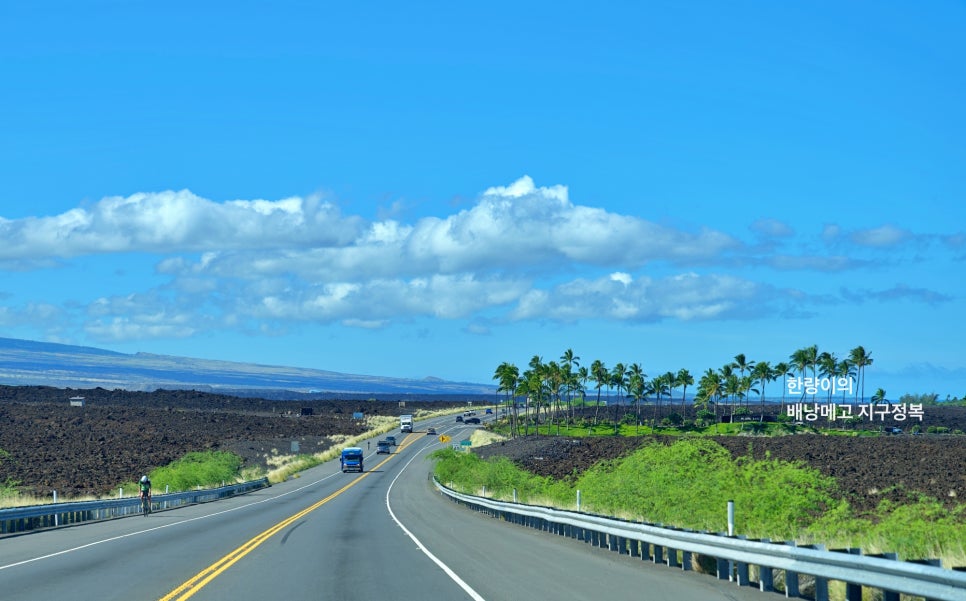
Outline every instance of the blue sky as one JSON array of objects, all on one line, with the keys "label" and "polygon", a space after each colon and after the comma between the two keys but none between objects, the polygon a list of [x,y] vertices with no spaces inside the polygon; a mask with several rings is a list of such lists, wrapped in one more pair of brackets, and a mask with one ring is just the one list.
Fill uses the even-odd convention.
[{"label": "blue sky", "polygon": [[25,2],[0,5],[0,335],[106,348],[380,375],[488,383],[502,361],[525,367],[534,354],[550,362],[571,348],[584,364],[639,363],[650,376],[686,368],[696,375],[734,360],[735,354],[773,363],[810,344],[843,358],[860,344],[873,356],[865,392],[966,394],[966,359],[962,350],[966,284],[966,74],[966,4],[943,0],[915,6],[899,2],[492,2],[338,3],[282,2]]}]

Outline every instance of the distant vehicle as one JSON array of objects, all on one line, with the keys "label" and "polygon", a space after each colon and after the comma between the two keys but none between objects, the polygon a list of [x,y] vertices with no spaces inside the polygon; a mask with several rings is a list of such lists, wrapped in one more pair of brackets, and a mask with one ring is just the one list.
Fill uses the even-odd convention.
[{"label": "distant vehicle", "polygon": [[456,418],[456,422],[462,422],[464,421],[463,416],[459,415],[457,415]]},{"label": "distant vehicle", "polygon": [[392,454],[392,445],[386,440],[379,440],[377,443],[377,454]]},{"label": "distant vehicle", "polygon": [[413,415],[409,414],[405,414],[400,416],[400,426],[401,432],[406,433],[413,431]]},{"label": "distant vehicle", "polygon": [[885,433],[890,434],[902,434],[903,430],[901,428],[897,427],[886,427],[885,429]]},{"label": "distant vehicle", "polygon": [[485,414],[493,414],[493,410],[491,408],[487,408],[485,411]]},{"label": "distant vehicle", "polygon": [[356,471],[360,473],[364,471],[363,462],[363,450],[358,447],[348,447],[343,450],[340,459],[341,468],[343,473],[350,471]]},{"label": "distant vehicle", "polygon": [[434,435],[436,434],[436,430],[434,427],[430,427],[428,428],[427,429],[427,435]]},{"label": "distant vehicle", "polygon": [[469,417],[464,420],[464,423],[471,424],[480,424],[481,422],[480,418],[476,417]]},{"label": "distant vehicle", "polygon": [[385,440],[391,444],[393,446],[397,446],[397,441],[395,436],[391,435],[390,436],[386,436]]}]

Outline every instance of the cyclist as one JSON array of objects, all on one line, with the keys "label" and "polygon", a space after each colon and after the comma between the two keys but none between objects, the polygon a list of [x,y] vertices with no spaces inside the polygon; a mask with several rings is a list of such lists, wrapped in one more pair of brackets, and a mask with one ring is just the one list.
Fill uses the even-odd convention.
[{"label": "cyclist", "polygon": [[140,480],[139,485],[139,498],[140,498],[146,514],[151,512],[151,482],[147,475],[143,475]]}]

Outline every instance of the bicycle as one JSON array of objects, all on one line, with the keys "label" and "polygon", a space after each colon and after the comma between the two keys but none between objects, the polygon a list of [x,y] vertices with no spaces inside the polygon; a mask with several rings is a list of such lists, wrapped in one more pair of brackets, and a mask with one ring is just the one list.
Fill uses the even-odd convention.
[{"label": "bicycle", "polygon": [[140,498],[141,500],[141,509],[144,516],[149,515],[152,511],[151,499],[150,495],[144,495],[142,494]]}]

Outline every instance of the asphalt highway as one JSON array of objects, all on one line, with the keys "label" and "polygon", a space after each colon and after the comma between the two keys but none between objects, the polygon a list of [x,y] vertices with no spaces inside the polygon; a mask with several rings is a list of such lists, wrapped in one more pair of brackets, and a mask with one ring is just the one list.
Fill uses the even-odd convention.
[{"label": "asphalt highway", "polygon": [[5,601],[64,599],[119,600],[291,600],[375,601],[472,600],[669,599],[676,601],[759,600],[777,597],[706,576],[684,572],[592,547],[586,543],[515,526],[472,512],[443,498],[431,484],[429,453],[442,447],[437,437],[424,434],[428,425],[457,441],[468,436],[475,426],[460,424],[449,417],[416,423],[417,433],[396,435],[400,445],[389,455],[367,452],[365,473],[341,473],[337,460],[311,469],[285,482],[237,498],[134,517],[39,532],[0,540],[0,593]]}]

